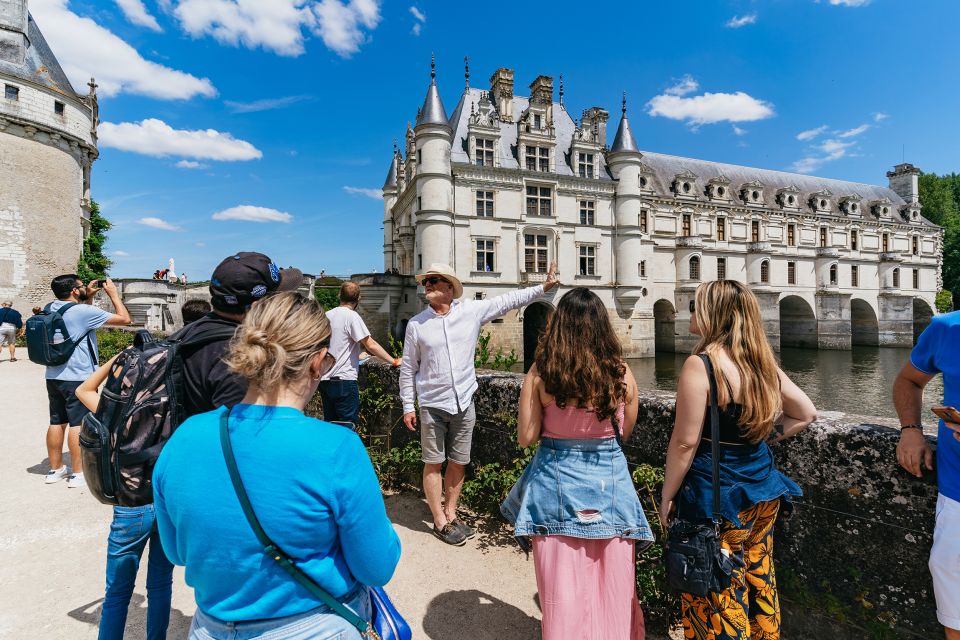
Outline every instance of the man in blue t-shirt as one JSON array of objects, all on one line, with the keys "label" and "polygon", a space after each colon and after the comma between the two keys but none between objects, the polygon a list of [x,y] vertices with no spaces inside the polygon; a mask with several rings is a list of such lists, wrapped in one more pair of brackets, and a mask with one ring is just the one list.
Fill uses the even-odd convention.
[{"label": "man in blue t-shirt", "polygon": [[[907,364],[903,367],[893,386],[893,399],[902,427],[897,452],[898,463],[912,474],[921,478],[922,468],[933,470],[933,453],[923,434],[921,422],[923,407],[923,387],[937,374],[943,374],[944,405],[960,409],[960,311],[935,317],[920,336]],[[936,454],[939,497],[936,508],[936,522],[929,564],[933,580],[939,622],[944,626],[947,640],[960,640],[960,441],[954,436],[960,425],[940,421]]]},{"label": "man in blue t-shirt", "polygon": [[[108,277],[104,282],[94,281],[85,286],[76,274],[65,274],[52,279],[51,288],[57,299],[48,306],[53,312],[70,303],[75,304],[62,314],[70,340],[79,342],[66,364],[46,367],[46,385],[49,404],[50,419],[46,440],[50,469],[45,478],[46,484],[52,484],[69,475],[62,458],[62,452],[65,434],[69,428],[68,442],[73,472],[68,478],[67,487],[75,488],[84,486],[79,446],[79,433],[82,419],[88,411],[74,394],[77,387],[97,370],[98,356],[96,329],[106,325],[120,326],[131,324],[131,318],[121,300],[115,284]],[[117,311],[112,314],[91,305],[93,298],[102,288]]]}]

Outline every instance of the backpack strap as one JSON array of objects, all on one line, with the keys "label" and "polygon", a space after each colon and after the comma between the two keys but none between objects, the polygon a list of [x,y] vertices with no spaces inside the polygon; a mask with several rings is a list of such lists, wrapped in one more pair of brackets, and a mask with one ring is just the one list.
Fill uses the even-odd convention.
[{"label": "backpack strap", "polygon": [[722,520],[720,500],[719,439],[719,414],[717,384],[713,364],[707,353],[702,353],[698,356],[703,360],[709,380],[711,439],[712,477],[712,506],[713,510],[712,519],[717,527]]},{"label": "backpack strap", "polygon": [[363,638],[374,640],[381,640],[369,621],[364,620],[337,600],[322,588],[300,568],[295,564],[294,560],[287,555],[267,536],[255,514],[239,474],[230,439],[228,422],[230,411],[229,409],[220,416],[220,436],[221,446],[229,475],[244,515],[261,545],[264,554],[273,560],[290,575],[294,580],[358,630]]}]

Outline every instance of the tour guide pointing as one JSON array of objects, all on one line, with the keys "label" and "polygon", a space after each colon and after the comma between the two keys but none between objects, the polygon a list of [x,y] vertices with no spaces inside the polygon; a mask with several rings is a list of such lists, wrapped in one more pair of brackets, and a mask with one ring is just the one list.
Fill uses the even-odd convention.
[{"label": "tour guide pointing", "polygon": [[[469,462],[475,414],[472,398],[477,386],[474,363],[474,355],[481,326],[513,309],[524,306],[559,284],[555,263],[551,263],[544,284],[518,290],[487,300],[461,300],[463,286],[449,265],[434,263],[425,272],[416,276],[417,282],[424,286],[429,306],[408,322],[400,371],[400,392],[404,413],[403,420],[408,429],[416,431],[415,395],[419,399],[424,491],[433,517],[435,535],[448,544],[461,545],[476,531],[457,519],[457,505],[464,478],[464,468]],[[448,463],[445,478],[441,474],[441,467],[446,459]]]}]

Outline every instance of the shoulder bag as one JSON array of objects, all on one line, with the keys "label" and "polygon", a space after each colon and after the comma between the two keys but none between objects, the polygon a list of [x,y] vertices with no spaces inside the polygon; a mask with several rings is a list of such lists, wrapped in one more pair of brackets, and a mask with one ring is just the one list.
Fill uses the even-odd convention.
[{"label": "shoulder bag", "polygon": [[719,442],[719,412],[716,380],[710,358],[705,354],[699,354],[706,368],[710,386],[710,410],[713,500],[711,523],[691,521],[677,516],[668,529],[665,555],[667,579],[671,588],[701,597],[729,588],[731,576],[736,562],[722,551],[720,541],[720,527],[722,520],[720,505]]},{"label": "shoulder bag", "polygon": [[412,634],[409,626],[396,609],[384,590],[378,587],[369,588],[373,622],[365,620],[345,606],[322,588],[267,536],[256,516],[240,477],[230,440],[228,423],[230,410],[226,410],[222,416],[220,422],[220,436],[221,446],[233,486],[245,516],[263,548],[263,553],[274,561],[289,574],[299,584],[328,607],[332,611],[343,618],[360,632],[361,637],[370,640],[411,640]]}]

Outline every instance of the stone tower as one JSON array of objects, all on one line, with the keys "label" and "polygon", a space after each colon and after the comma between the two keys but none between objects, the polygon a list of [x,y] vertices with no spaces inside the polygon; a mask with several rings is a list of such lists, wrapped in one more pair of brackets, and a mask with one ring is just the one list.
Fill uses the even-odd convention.
[{"label": "stone tower", "polygon": [[98,154],[96,146],[97,107],[96,86],[91,80],[89,92],[85,97],[76,93],[29,13],[27,0],[0,0],[0,84],[4,93],[0,96],[0,298],[11,299],[20,312],[28,312],[33,305],[51,299],[50,280],[58,274],[75,272],[89,220],[90,176],[91,167]]},{"label": "stone tower", "polygon": [[398,194],[398,175],[400,164],[399,152],[394,144],[393,157],[383,186],[384,216],[383,224],[384,240],[383,244],[384,254],[384,272],[388,272],[397,267],[394,249],[394,232],[395,226],[392,213],[393,207],[396,203]]},{"label": "stone tower", "polygon": [[453,223],[452,202],[453,188],[451,168],[451,142],[453,133],[440,97],[435,79],[435,64],[431,59],[431,82],[414,128],[416,154],[417,198],[414,215],[416,220],[413,271],[418,273],[433,263],[452,264],[452,237]]}]

